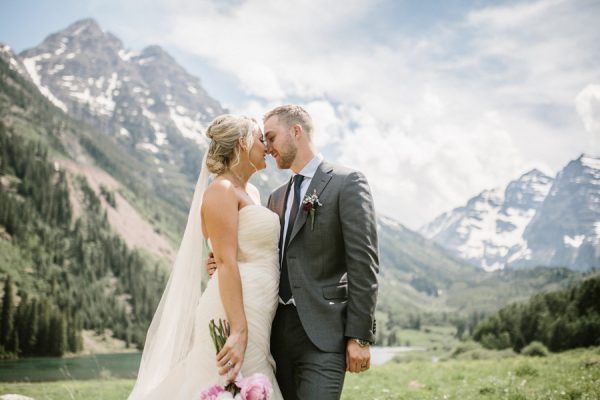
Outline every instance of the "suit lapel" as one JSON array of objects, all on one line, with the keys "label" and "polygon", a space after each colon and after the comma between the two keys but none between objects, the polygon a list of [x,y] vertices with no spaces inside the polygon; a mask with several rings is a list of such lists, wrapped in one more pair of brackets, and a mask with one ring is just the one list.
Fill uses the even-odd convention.
[{"label": "suit lapel", "polygon": [[[317,196],[320,196],[332,177],[329,173],[333,170],[329,165],[324,162],[322,162],[317,169],[312,179],[306,192],[306,195],[312,195],[316,189]],[[308,212],[304,211],[302,203],[303,197],[299,206],[298,212],[292,232],[291,231],[290,243],[294,238],[306,222],[307,218]]]}]

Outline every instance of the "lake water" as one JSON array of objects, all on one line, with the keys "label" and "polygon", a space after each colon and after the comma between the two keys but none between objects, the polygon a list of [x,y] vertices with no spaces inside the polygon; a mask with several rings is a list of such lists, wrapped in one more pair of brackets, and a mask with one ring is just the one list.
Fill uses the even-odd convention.
[{"label": "lake water", "polygon": [[[119,353],[117,354],[106,354],[85,356],[69,358],[32,358],[8,361],[0,361],[0,381],[5,382],[25,381],[34,382],[46,381],[95,379],[108,376],[129,379],[135,379],[141,358],[141,353]],[[410,347],[372,347],[372,365],[380,365],[390,360],[398,353],[421,350],[420,348]]]},{"label": "lake water", "polygon": [[67,358],[31,358],[7,361],[0,361],[0,381],[6,382],[23,381],[37,382],[42,381],[94,379],[106,376],[135,379],[141,358],[141,353],[120,353],[118,354],[105,354]]}]

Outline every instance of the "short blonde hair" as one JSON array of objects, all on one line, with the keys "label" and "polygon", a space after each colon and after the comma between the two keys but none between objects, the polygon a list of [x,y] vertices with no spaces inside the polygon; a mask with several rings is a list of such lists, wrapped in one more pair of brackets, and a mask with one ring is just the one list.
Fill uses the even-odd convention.
[{"label": "short blonde hair", "polygon": [[250,117],[225,114],[218,117],[213,120],[207,129],[206,136],[211,140],[209,146],[206,164],[210,172],[218,175],[224,173],[239,162],[240,154],[240,147],[238,143],[239,138],[244,138],[249,152],[254,140],[253,132],[259,128],[257,121]]},{"label": "short blonde hair", "polygon": [[285,124],[288,129],[295,124],[300,124],[311,140],[313,136],[313,130],[314,128],[312,119],[307,111],[302,107],[298,105],[283,105],[273,109],[265,114],[263,118],[263,122],[272,117],[277,116],[280,122]]}]

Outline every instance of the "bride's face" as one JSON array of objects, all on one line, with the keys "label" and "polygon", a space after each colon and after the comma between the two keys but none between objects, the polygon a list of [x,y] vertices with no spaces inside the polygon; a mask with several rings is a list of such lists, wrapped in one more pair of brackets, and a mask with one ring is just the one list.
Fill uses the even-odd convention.
[{"label": "bride's face", "polygon": [[267,149],[265,144],[263,134],[259,127],[253,133],[254,138],[252,147],[249,152],[249,161],[257,170],[261,170],[266,168],[266,163],[265,158],[267,154]]}]

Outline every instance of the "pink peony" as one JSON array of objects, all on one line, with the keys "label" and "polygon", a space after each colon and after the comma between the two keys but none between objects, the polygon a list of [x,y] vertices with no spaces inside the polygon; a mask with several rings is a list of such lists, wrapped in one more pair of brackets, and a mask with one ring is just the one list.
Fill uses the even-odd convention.
[{"label": "pink peony", "polygon": [[240,388],[241,400],[268,400],[272,391],[272,387],[270,381],[265,375],[261,374],[255,374],[249,377],[244,378],[235,383]]},{"label": "pink peony", "polygon": [[200,395],[200,400],[216,400],[220,397],[219,395],[225,391],[223,387],[219,385],[214,385],[202,391]]}]

